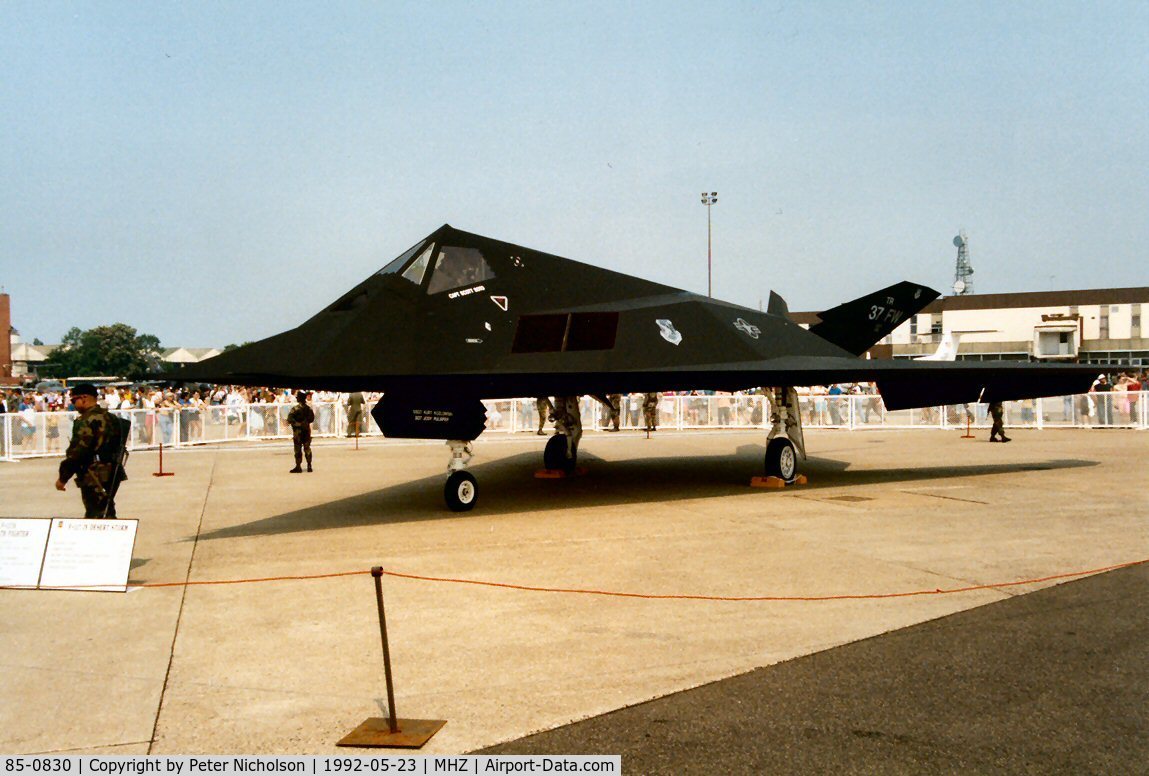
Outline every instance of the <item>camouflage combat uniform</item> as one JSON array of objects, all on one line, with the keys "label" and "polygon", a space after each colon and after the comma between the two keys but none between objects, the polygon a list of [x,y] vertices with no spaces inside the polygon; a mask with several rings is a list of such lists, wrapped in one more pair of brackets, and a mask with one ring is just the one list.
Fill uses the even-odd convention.
[{"label": "camouflage combat uniform", "polygon": [[607,398],[609,405],[611,428],[607,430],[619,431],[621,416],[621,394],[607,394]]},{"label": "camouflage combat uniform", "polygon": [[128,479],[121,457],[126,443],[119,420],[103,407],[96,405],[83,412],[74,422],[72,437],[64,458],[59,467],[59,480],[65,483],[75,475],[81,494],[86,518],[116,517],[115,496],[121,481]]},{"label": "camouflage combat uniform", "polygon": [[656,431],[658,415],[658,405],[660,398],[659,394],[655,392],[645,393],[643,403],[644,417],[647,431]]},{"label": "camouflage combat uniform", "polygon": [[304,400],[300,400],[290,411],[287,418],[287,423],[292,427],[295,464],[294,472],[301,472],[301,461],[306,457],[308,471],[312,471],[311,426],[315,418],[313,410]]},{"label": "camouflage combat uniform", "polygon": [[989,441],[998,441],[999,434],[1001,442],[1007,442],[1011,440],[1005,436],[1004,427],[1004,410],[1001,402],[993,402],[989,404],[989,410],[992,420],[992,424]]},{"label": "camouflage combat uniform", "polygon": [[548,397],[538,397],[536,400],[536,409],[538,417],[538,435],[545,435],[544,428],[548,419],[555,409]]},{"label": "camouflage combat uniform", "polygon": [[347,437],[357,436],[361,433],[364,416],[365,399],[362,392],[354,392],[349,395],[347,405]]}]

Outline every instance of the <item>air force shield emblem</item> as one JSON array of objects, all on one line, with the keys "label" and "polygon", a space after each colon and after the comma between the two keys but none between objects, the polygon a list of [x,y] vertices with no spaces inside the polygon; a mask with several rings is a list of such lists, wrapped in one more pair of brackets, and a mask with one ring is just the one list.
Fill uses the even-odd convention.
[{"label": "air force shield emblem", "polygon": [[668,342],[675,345],[679,345],[683,339],[682,335],[675,327],[669,319],[657,319],[656,322],[660,330],[660,335]]},{"label": "air force shield emblem", "polygon": [[742,318],[738,318],[734,323],[735,328],[745,333],[753,339],[758,339],[761,332],[760,328],[746,321]]}]

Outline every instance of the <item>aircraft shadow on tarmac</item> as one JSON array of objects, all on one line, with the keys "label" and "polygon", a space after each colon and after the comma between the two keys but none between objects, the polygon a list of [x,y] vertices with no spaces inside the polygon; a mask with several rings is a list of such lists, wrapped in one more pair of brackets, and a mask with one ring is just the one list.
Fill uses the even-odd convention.
[{"label": "aircraft shadow on tarmac", "polygon": [[760,499],[776,498],[787,493],[805,493],[836,487],[855,487],[1049,470],[1064,470],[1098,465],[1097,461],[1069,459],[1034,462],[932,466],[847,471],[851,462],[812,457],[802,463],[811,483],[796,490],[774,491],[749,487],[750,477],[761,473],[764,446],[748,444],[739,446],[735,454],[655,457],[609,461],[580,450],[580,465],[588,471],[584,475],[562,479],[537,479],[532,475],[539,467],[538,453],[525,453],[468,468],[479,481],[479,499],[474,512],[454,513],[443,507],[442,492],[446,475],[436,475],[244,523],[201,533],[199,539],[223,539],[351,527],[548,511],[736,496]]}]

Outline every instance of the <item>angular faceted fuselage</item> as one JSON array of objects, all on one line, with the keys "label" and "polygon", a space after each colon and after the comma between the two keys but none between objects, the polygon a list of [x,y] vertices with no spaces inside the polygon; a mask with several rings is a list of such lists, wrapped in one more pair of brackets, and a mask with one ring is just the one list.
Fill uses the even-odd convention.
[{"label": "angular faceted fuselage", "polygon": [[755,385],[754,376],[730,367],[793,355],[858,361],[851,354],[781,316],[720,302],[667,286],[460,231],[444,226],[297,328],[238,349],[204,363],[219,379],[229,375],[232,381],[317,389],[446,392],[481,398],[705,388],[734,390]]},{"label": "angular faceted fuselage", "polygon": [[1088,391],[1094,373],[1087,365],[1010,362],[934,362],[870,360],[858,356],[939,295],[931,288],[904,281],[819,313],[820,321],[807,330],[790,320],[780,297],[764,312],[714,300],[671,287],[443,226],[299,327],[207,360],[176,375],[179,379],[328,390],[386,392],[393,407],[476,405],[479,399],[701,389],[734,390],[760,386],[786,387],[861,381],[875,381],[888,409],[1059,395]]}]

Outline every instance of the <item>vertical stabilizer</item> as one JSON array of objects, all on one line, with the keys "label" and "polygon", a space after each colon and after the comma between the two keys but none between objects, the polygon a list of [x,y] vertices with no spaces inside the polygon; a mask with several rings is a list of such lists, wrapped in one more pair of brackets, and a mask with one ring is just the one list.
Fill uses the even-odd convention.
[{"label": "vertical stabilizer", "polygon": [[843,304],[819,314],[820,322],[810,327],[810,331],[853,354],[860,356],[912,315],[916,314],[940,296],[939,292],[924,286],[904,281],[894,285]]},{"label": "vertical stabilizer", "polygon": [[789,313],[788,305],[784,299],[778,294],[775,291],[771,290],[768,302],[767,313],[772,315],[776,315],[782,317],[788,317]]}]

